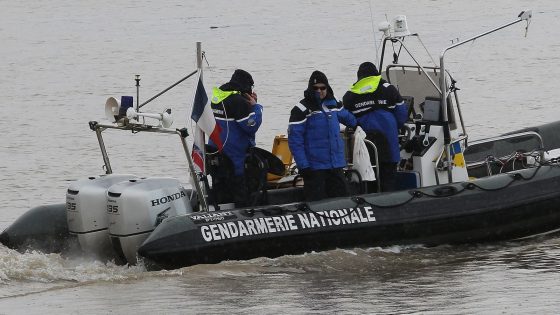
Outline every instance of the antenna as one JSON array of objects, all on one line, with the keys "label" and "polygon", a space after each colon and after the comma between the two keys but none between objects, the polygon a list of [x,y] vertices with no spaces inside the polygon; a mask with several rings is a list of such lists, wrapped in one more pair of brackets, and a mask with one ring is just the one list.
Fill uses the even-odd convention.
[{"label": "antenna", "polygon": [[376,60],[375,64],[378,65],[379,63],[379,55],[378,50],[379,50],[375,33],[374,21],[373,16],[372,6],[371,2],[373,2],[370,0],[369,3],[370,14],[372,31],[373,35],[374,43],[375,46]]}]

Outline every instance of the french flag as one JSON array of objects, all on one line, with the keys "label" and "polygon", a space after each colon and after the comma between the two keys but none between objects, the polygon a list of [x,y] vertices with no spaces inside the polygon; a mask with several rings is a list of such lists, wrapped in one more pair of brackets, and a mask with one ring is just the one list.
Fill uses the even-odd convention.
[{"label": "french flag", "polygon": [[193,161],[200,172],[204,172],[204,155],[203,150],[205,143],[205,139],[204,134],[208,134],[210,139],[216,144],[219,150],[221,150],[223,146],[222,142],[219,136],[221,129],[219,125],[217,124],[210,106],[208,100],[207,94],[204,87],[201,76],[199,76],[198,82],[194,98],[191,118],[196,124],[195,136],[194,137],[192,155]]}]

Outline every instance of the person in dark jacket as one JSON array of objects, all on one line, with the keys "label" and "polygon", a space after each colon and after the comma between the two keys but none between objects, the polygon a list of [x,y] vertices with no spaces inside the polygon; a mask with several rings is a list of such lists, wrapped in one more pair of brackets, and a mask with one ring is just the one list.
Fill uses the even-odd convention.
[{"label": "person in dark jacket", "polygon": [[304,98],[291,110],[288,133],[288,144],[300,173],[304,180],[304,194],[308,201],[318,200],[330,197],[344,196],[348,194],[348,188],[344,178],[343,169],[346,165],[344,153],[344,144],[340,132],[340,122],[351,127],[356,127],[356,118],[336,100],[332,89],[325,74],[319,71],[314,71],[309,80],[308,87],[304,92]]},{"label": "person in dark jacket", "polygon": [[[251,74],[238,68],[233,74],[229,82],[224,84],[218,88],[213,88],[211,100],[211,107],[217,122],[221,129],[220,136],[223,146],[221,153],[231,160],[233,170],[213,175],[213,183],[217,185],[218,198],[220,203],[234,201],[237,207],[247,206],[248,192],[245,176],[245,161],[249,148],[255,147],[255,135],[261,124],[263,108],[257,101],[257,95],[252,90],[254,83]],[[209,140],[209,145],[217,147],[213,142]],[[221,178],[214,178],[216,176],[221,176]]]},{"label": "person in dark jacket", "polygon": [[382,78],[374,64],[370,62],[364,62],[358,68],[357,75],[358,80],[343,97],[343,105],[356,116],[358,123],[368,136],[366,138],[374,142],[378,150],[379,169],[382,191],[394,191],[396,183],[396,172],[397,164],[400,160],[400,153],[398,137],[398,131],[404,124],[407,118],[408,110],[398,90]]}]

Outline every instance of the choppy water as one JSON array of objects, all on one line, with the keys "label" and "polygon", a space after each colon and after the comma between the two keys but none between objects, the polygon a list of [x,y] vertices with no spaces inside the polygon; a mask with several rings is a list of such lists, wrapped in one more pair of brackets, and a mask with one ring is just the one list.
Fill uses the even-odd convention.
[{"label": "choppy water", "polygon": [[[274,135],[285,132],[290,108],[299,100],[312,69],[324,70],[339,97],[354,80],[356,68],[362,61],[375,59],[372,26],[399,13],[407,15],[409,28],[419,33],[435,59],[454,37],[464,39],[511,20],[523,9],[533,9],[534,16],[526,39],[521,24],[449,53],[449,68],[459,82],[465,119],[472,139],[557,120],[558,78],[560,74],[560,6],[555,0],[529,1],[276,1],[62,1],[0,1],[0,127],[0,231],[28,209],[36,205],[62,202],[68,182],[88,175],[103,173],[95,135],[87,128],[87,121],[102,119],[105,99],[110,96],[135,95],[134,74],[141,74],[141,100],[145,100],[195,69],[195,41],[202,41],[210,66],[204,71],[207,88],[225,82],[236,67],[253,73],[260,102],[265,106],[264,126],[256,138],[261,147],[270,147]],[[559,238],[554,236],[543,239],[472,246],[400,247],[344,250],[248,261],[196,266],[172,271],[148,272],[142,266],[124,267],[80,257],[15,252],[0,245],[0,313],[230,313],[480,313],[553,313],[560,307]],[[106,139],[114,171],[150,176],[174,176],[186,181],[186,168],[178,138],[116,134]],[[176,127],[191,125],[186,121],[193,83],[189,81],[146,107],[154,111],[173,107]]]}]

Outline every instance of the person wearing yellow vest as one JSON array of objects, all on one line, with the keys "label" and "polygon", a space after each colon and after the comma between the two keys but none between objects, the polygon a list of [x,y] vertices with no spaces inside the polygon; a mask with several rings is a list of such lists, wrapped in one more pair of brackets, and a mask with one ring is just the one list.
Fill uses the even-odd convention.
[{"label": "person wearing yellow vest", "polygon": [[[213,89],[211,100],[211,107],[216,121],[220,128],[220,138],[223,145],[221,153],[231,160],[233,170],[213,175],[213,190],[218,192],[218,203],[234,202],[237,207],[246,206],[249,199],[249,194],[245,177],[245,161],[249,148],[255,147],[255,136],[262,122],[263,106],[257,102],[257,96],[253,89],[254,82],[251,75],[246,70],[236,69],[229,82]],[[209,145],[217,148],[216,144],[209,140]]]},{"label": "person wearing yellow vest", "polygon": [[374,64],[370,62],[364,62],[359,67],[357,74],[358,81],[352,85],[343,97],[343,106],[355,115],[359,125],[367,134],[366,138],[374,142],[378,150],[379,169],[382,191],[391,191],[395,189],[397,164],[400,160],[400,153],[398,137],[398,131],[404,124],[407,118],[408,110],[398,90],[382,78]]}]

